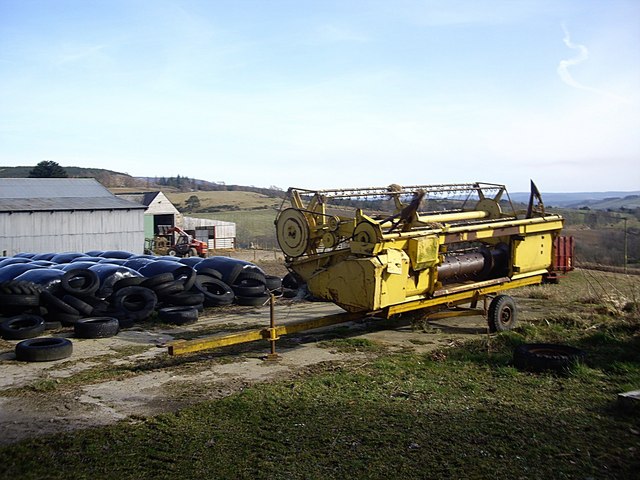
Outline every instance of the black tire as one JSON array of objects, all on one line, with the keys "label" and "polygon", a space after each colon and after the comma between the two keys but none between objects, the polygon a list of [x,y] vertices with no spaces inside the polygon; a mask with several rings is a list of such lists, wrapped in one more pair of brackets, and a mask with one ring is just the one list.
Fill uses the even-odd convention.
[{"label": "black tire", "polygon": [[298,290],[296,289],[284,288],[283,286],[282,291],[282,296],[285,298],[293,298],[297,296],[298,294]]},{"label": "black tire", "polygon": [[152,288],[161,284],[173,281],[175,276],[170,272],[163,272],[165,273],[160,273],[147,278],[139,285],[147,288]]},{"label": "black tire", "polygon": [[266,282],[266,278],[264,274],[255,270],[243,269],[237,276],[233,283],[236,284],[241,284],[245,283],[254,284],[259,283],[265,286]]},{"label": "black tire", "polygon": [[21,361],[34,362],[54,361],[66,358],[72,355],[73,345],[71,341],[65,338],[59,337],[44,337],[30,339],[20,342],[15,346],[16,359]]},{"label": "black tire", "polygon": [[242,296],[246,297],[255,296],[263,296],[265,293],[265,285],[243,286],[245,285],[233,285],[232,288],[233,291],[236,296]]},{"label": "black tire", "polygon": [[61,279],[61,287],[66,292],[73,295],[86,296],[94,294],[98,289],[100,285],[100,280],[95,271],[84,269],[74,269],[66,272],[64,276]]},{"label": "black tire", "polygon": [[197,275],[206,275],[217,279],[222,280],[223,276],[221,272],[215,269],[211,268],[201,268],[196,271]]},{"label": "black tire", "polygon": [[204,294],[200,292],[184,292],[168,296],[163,299],[165,303],[174,306],[196,306],[204,302]]},{"label": "black tire", "polygon": [[279,276],[266,275],[265,278],[265,282],[266,288],[270,291],[277,290],[281,288],[282,286],[282,280]]},{"label": "black tire", "polygon": [[44,332],[45,328],[45,321],[41,316],[26,314],[22,314],[6,319],[0,323],[0,335],[7,340],[19,340],[33,338],[38,336]]},{"label": "black tire", "polygon": [[143,320],[149,317],[153,312],[157,303],[157,297],[153,290],[139,286],[126,287],[121,289],[113,295],[112,300],[113,310],[125,312],[128,317],[133,320]]},{"label": "black tire", "polygon": [[29,294],[0,294],[0,304],[3,307],[7,306],[12,307],[31,307],[38,306],[40,302],[40,298],[39,295]]},{"label": "black tire", "polygon": [[487,319],[490,332],[499,332],[513,329],[517,323],[517,311],[515,302],[512,297],[505,295],[497,295],[491,302],[488,311]]},{"label": "black tire", "polygon": [[118,334],[120,326],[117,318],[111,317],[87,317],[77,321],[74,326],[74,332],[76,337],[89,339],[98,338],[103,338],[112,337]]},{"label": "black tire", "polygon": [[41,294],[41,299],[44,305],[48,307],[50,311],[54,311],[71,315],[79,315],[78,310],[74,308],[70,305],[48,291],[44,290]]},{"label": "black tire", "polygon": [[297,290],[300,286],[300,284],[296,277],[291,273],[289,273],[285,275],[285,276],[282,280],[282,286],[286,288]]},{"label": "black tire", "polygon": [[62,299],[63,301],[78,311],[80,315],[85,316],[92,315],[94,307],[88,303],[72,295],[65,295]]},{"label": "black tire", "polygon": [[587,353],[582,350],[567,345],[555,344],[535,343],[537,344],[523,344],[518,346],[514,349],[513,360],[514,366],[519,369],[537,372],[541,371],[550,370],[558,372],[566,372],[576,365],[584,361]]},{"label": "black tire", "polygon": [[197,307],[186,306],[180,306],[178,307],[169,307],[158,310],[158,319],[163,322],[181,325],[195,323],[198,318],[198,311]]},{"label": "black tire", "polygon": [[169,282],[153,287],[152,289],[160,300],[168,296],[173,295],[180,293],[184,291],[184,282],[177,280]]},{"label": "black tire", "polygon": [[119,280],[114,284],[113,289],[113,293],[120,289],[130,286],[139,286],[147,279],[141,276],[139,277],[135,277],[125,277]]},{"label": "black tire", "polygon": [[266,304],[270,299],[270,295],[262,295],[258,296],[236,296],[236,304],[244,306],[262,306]]},{"label": "black tire", "polygon": [[198,276],[194,288],[205,295],[204,306],[221,306],[233,303],[235,295],[230,287],[223,281],[206,276]]},{"label": "black tire", "polygon": [[35,295],[39,294],[42,289],[41,286],[36,284],[32,282],[11,280],[10,281],[0,282],[0,294],[13,295]]}]

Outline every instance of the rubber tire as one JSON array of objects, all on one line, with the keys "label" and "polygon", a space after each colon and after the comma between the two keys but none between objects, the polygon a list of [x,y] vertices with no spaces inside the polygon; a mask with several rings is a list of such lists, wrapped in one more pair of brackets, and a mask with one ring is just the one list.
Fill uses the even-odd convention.
[{"label": "rubber tire", "polygon": [[265,286],[266,282],[266,278],[264,274],[260,272],[248,269],[243,269],[237,276],[233,283],[239,285],[244,283],[253,284],[259,283]]},{"label": "rubber tire", "polygon": [[262,295],[258,296],[236,296],[236,304],[244,306],[262,306],[266,304],[270,299],[270,295]]},{"label": "rubber tire", "polygon": [[0,335],[6,340],[19,340],[33,338],[38,336],[44,332],[45,328],[45,321],[41,316],[26,314],[22,314],[6,319],[0,323]]},{"label": "rubber tire", "polygon": [[93,314],[94,307],[88,303],[72,295],[65,295],[62,299],[63,301],[78,311],[81,316],[89,316]]},{"label": "rubber tire", "polygon": [[175,279],[171,272],[163,272],[165,273],[160,273],[147,278],[139,285],[147,288],[152,288],[159,285],[164,283],[171,282]]},{"label": "rubber tire", "polygon": [[130,286],[139,286],[147,279],[144,277],[135,277],[125,277],[119,280],[114,284],[113,289],[113,293],[120,289]]},{"label": "rubber tire", "polygon": [[0,304],[3,307],[7,306],[10,307],[31,307],[38,306],[40,302],[39,295],[29,294],[0,294]]},{"label": "rubber tire", "polygon": [[281,288],[282,286],[282,280],[279,276],[266,275],[265,278],[265,282],[266,288],[270,291],[277,290]]},{"label": "rubber tire", "polygon": [[[114,294],[112,300],[113,310],[126,313],[130,320],[143,320],[149,317],[153,312],[157,304],[157,296],[153,290],[140,286],[124,287]],[[137,308],[137,303],[140,303],[140,308]],[[141,297],[139,302],[136,297]]]},{"label": "rubber tire", "polygon": [[76,337],[89,339],[100,338],[105,338],[112,337],[118,334],[120,327],[118,319],[113,317],[89,317],[78,320],[74,325],[74,333]]},{"label": "rubber tire", "polygon": [[[85,296],[92,295],[97,291],[100,286],[100,280],[95,271],[84,269],[74,269],[66,272],[64,276],[61,279],[61,286],[64,291],[72,295]],[[81,283],[78,279],[82,279]]]},{"label": "rubber tire", "polygon": [[488,310],[487,319],[490,332],[498,332],[511,330],[517,325],[517,310],[515,302],[512,297],[505,295],[497,295],[491,302]]},{"label": "rubber tire", "polygon": [[266,293],[265,285],[246,286],[242,285],[233,285],[232,288],[233,291],[236,296],[250,297],[251,296],[262,296]]},{"label": "rubber tire", "polygon": [[217,279],[222,280],[223,276],[221,272],[215,269],[211,268],[203,268],[196,271],[197,275],[206,275]]},{"label": "rubber tire", "polygon": [[65,338],[59,337],[43,337],[25,340],[17,344],[15,348],[16,359],[21,361],[32,362],[42,362],[59,360],[71,356],[73,349],[73,345],[71,341]]},{"label": "rubber tire", "polygon": [[177,294],[182,292],[185,290],[184,285],[181,281],[176,280],[176,281],[169,282],[153,287],[152,289],[160,300],[168,296]]},{"label": "rubber tire", "polygon": [[300,286],[300,284],[296,277],[290,272],[283,277],[282,282],[282,286],[286,288],[297,290]]},{"label": "rubber tire", "polygon": [[206,276],[202,277],[199,276],[194,286],[199,292],[203,293],[205,297],[204,302],[204,306],[222,306],[231,304],[234,301],[235,295],[230,287],[223,281]]},{"label": "rubber tire", "polygon": [[202,304],[204,301],[204,294],[200,292],[183,292],[168,296],[163,299],[165,303],[174,306],[196,306]]},{"label": "rubber tire", "polygon": [[44,305],[58,312],[67,314],[72,315],[79,315],[78,310],[74,308],[70,305],[48,291],[44,290],[41,294],[41,298]]},{"label": "rubber tire", "polygon": [[177,306],[175,307],[167,307],[158,310],[158,319],[163,322],[180,325],[191,324],[196,322],[198,318],[198,309],[194,306]]},{"label": "rubber tire", "polygon": [[534,343],[530,344],[521,344],[514,349],[513,360],[513,364],[517,369],[538,372],[548,370],[559,372],[566,372],[577,364],[583,362],[586,357],[586,353],[582,350],[566,345],[558,344]]}]

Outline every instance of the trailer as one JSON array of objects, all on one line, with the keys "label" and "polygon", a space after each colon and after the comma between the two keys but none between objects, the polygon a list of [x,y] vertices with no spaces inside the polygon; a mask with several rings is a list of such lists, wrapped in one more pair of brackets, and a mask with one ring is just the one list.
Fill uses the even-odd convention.
[{"label": "trailer", "polygon": [[335,303],[347,312],[286,327],[276,325],[272,307],[269,327],[243,333],[187,342],[175,342],[169,347],[172,354],[230,344],[261,339],[270,340],[273,354],[275,341],[282,334],[315,328],[365,317],[391,318],[411,312],[419,312],[426,319],[482,314],[486,316],[489,332],[513,329],[517,321],[517,310],[514,300],[503,292],[524,286],[539,284],[551,277],[555,279],[553,269],[564,219],[559,215],[546,213],[539,190],[532,181],[530,199],[526,208],[516,209],[504,185],[478,182],[458,184],[373,187],[323,190],[290,188],[275,221],[277,240],[284,254],[286,267],[314,296]]}]

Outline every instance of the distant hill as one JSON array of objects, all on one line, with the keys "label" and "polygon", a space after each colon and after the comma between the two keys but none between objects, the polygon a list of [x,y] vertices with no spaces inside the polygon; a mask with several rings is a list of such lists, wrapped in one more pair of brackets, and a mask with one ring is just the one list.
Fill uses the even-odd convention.
[{"label": "distant hill", "polygon": [[[76,167],[72,166],[62,166],[65,170],[70,178],[94,178],[106,187],[133,187],[145,185],[143,183],[130,175],[105,169]],[[0,178],[25,178],[29,177],[29,173],[35,166],[24,166],[10,167],[0,166]]]},{"label": "distant hill", "polygon": [[[640,191],[610,191],[608,192],[582,192],[568,193],[542,192],[542,197],[544,204],[548,206],[570,208],[577,208],[588,207],[591,209],[604,210],[608,209],[617,210],[623,207],[629,209],[640,208]],[[517,192],[509,194],[513,201],[527,203],[530,195],[528,192]]]},{"label": "distant hill", "polygon": [[[174,177],[133,177],[127,174],[104,169],[63,166],[69,176],[77,178],[95,178],[107,188],[125,188],[129,191],[154,190],[164,190],[170,192],[212,191],[237,191],[252,192],[269,197],[283,198],[285,191],[275,186],[267,188],[251,186],[230,185],[220,182],[212,182],[200,179],[192,179],[178,175]],[[594,210],[608,210],[633,209],[640,208],[640,191],[607,191],[609,192],[541,193],[545,206],[567,208],[580,208],[587,207]],[[0,178],[27,178],[33,166],[26,166],[8,167],[0,166]],[[512,201],[527,204],[529,197],[529,192],[516,192],[509,195]]]}]

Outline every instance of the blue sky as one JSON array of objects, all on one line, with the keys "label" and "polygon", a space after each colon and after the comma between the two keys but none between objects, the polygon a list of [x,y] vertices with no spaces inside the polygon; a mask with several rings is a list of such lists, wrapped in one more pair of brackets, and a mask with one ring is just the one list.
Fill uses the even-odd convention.
[{"label": "blue sky", "polygon": [[480,180],[506,184],[510,191],[525,191],[532,177],[543,191],[640,190],[640,0],[339,1],[69,0],[0,0],[0,166],[33,165],[45,159],[65,165],[106,168],[139,176],[186,176],[232,184],[319,188],[448,183]]}]

